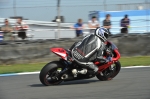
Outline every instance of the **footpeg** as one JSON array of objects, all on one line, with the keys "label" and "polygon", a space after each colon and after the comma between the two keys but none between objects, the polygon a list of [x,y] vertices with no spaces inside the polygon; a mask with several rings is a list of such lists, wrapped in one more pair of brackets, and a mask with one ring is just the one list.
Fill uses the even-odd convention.
[{"label": "footpeg", "polygon": [[77,77],[77,73],[78,73],[77,69],[73,69],[72,72],[72,74],[75,76],[73,77]]},{"label": "footpeg", "polygon": [[76,70],[78,69],[73,69],[72,71],[72,75],[73,73],[74,77],[77,77],[77,74],[86,74],[87,73],[87,69],[83,69],[79,71]]}]

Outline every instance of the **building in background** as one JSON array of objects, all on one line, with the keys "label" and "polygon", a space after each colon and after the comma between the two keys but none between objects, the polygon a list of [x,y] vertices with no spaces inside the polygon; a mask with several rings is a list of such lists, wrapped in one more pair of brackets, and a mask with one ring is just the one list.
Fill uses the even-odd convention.
[{"label": "building in background", "polygon": [[[65,16],[64,17],[65,22],[76,22],[76,19],[81,18],[86,22],[88,21],[88,17],[89,11],[115,11],[128,10],[149,9],[150,7],[150,0],[93,0],[95,1],[91,0],[61,0],[60,4],[61,8],[61,16]],[[0,17],[7,18],[13,16],[22,16],[31,20],[51,21],[54,20],[57,15],[57,0],[0,0]]]}]

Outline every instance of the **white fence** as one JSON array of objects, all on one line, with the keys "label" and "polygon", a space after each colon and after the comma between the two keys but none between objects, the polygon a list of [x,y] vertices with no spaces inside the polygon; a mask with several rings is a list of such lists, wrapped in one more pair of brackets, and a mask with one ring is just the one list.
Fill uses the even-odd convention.
[{"label": "white fence", "polygon": [[[31,38],[34,39],[52,39],[67,38],[71,38],[75,37],[75,30],[73,29],[60,29],[60,31],[58,34],[58,29],[31,29],[27,31],[27,37],[31,39]],[[132,33],[147,32],[146,30],[131,30],[133,31],[128,31]],[[88,34],[89,32],[89,28],[87,28],[83,30],[84,35]],[[119,31],[121,27],[118,27],[118,31],[114,31],[110,31],[113,32],[114,35],[114,33],[115,32],[115,34],[120,33],[120,31]],[[12,31],[16,33],[14,34],[13,34],[16,38],[17,36],[17,31]],[[137,26],[136,28],[138,28]]]},{"label": "white fence", "polygon": [[[31,28],[27,31],[27,35],[29,38],[38,39],[52,39],[67,38],[71,38],[75,37],[75,31],[74,29],[70,29],[70,27],[75,23],[61,23],[61,30],[60,28],[58,33],[57,24],[56,22],[52,22],[38,21],[29,20],[25,20],[26,23],[30,25],[41,26],[39,29],[39,27],[37,28]],[[149,29],[150,25],[144,25],[142,26],[131,26],[129,29],[129,33],[141,33],[150,32],[143,28],[147,27],[146,28],[148,27]],[[114,34],[120,33],[120,29],[123,27],[112,27],[111,33]],[[84,27],[83,32],[85,35],[89,33],[89,29],[91,28],[88,28],[87,24],[84,24],[85,28]],[[15,19],[9,19],[10,23],[13,25],[15,25],[16,21]],[[0,18],[0,25],[3,25],[4,18]],[[48,29],[52,27],[55,29]],[[14,34],[14,36],[17,36],[17,34]],[[48,27],[46,28],[41,28],[43,27]],[[69,28],[67,29],[62,29],[64,28]],[[13,31],[16,33],[17,33],[17,31]]]}]

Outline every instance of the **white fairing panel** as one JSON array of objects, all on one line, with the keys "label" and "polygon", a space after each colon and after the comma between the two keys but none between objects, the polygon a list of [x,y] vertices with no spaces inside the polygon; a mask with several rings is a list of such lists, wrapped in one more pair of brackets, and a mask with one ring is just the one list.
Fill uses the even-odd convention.
[{"label": "white fairing panel", "polygon": [[61,56],[66,57],[66,54],[61,53],[57,52],[54,52],[57,54]]}]

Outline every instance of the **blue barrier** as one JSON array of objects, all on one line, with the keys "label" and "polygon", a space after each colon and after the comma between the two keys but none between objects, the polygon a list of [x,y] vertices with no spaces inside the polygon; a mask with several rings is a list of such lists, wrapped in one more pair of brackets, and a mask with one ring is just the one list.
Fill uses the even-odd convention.
[{"label": "blue barrier", "polygon": [[0,31],[0,42],[3,41],[3,33],[4,32]]},{"label": "blue barrier", "polygon": [[106,14],[110,14],[111,16],[111,21],[112,27],[111,31],[115,31],[117,32],[112,34],[116,34],[120,32],[120,28],[113,28],[116,27],[120,27],[120,23],[121,19],[123,19],[125,14],[129,15],[130,23],[129,33],[143,33],[148,32],[150,31],[149,26],[150,28],[150,9],[146,9],[148,10],[132,10],[116,11],[90,11],[89,16],[89,18],[90,20],[92,16],[96,16],[101,26],[102,24],[103,26],[103,21],[105,18]]}]

